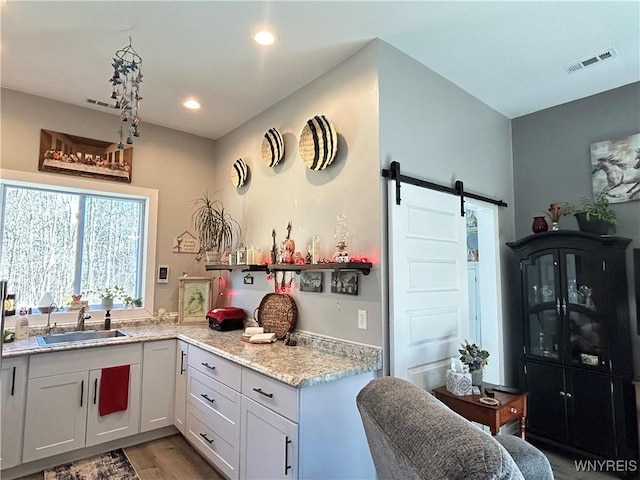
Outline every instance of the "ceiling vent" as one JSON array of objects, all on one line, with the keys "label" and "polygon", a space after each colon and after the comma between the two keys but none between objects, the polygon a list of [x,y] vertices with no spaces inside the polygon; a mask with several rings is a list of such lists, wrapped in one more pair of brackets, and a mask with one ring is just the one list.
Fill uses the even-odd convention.
[{"label": "ceiling vent", "polygon": [[115,108],[113,105],[102,101],[100,101],[93,99],[87,99],[86,102],[91,104],[94,105],[107,108]]},{"label": "ceiling vent", "polygon": [[581,61],[576,62],[566,66],[567,73],[572,73],[583,69],[589,66],[591,66],[616,56],[616,51],[612,48],[585,59]]}]

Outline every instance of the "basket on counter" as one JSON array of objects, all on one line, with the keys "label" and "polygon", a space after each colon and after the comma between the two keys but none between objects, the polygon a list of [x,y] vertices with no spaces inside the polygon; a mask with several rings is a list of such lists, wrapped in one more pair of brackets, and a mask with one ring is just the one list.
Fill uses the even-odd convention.
[{"label": "basket on counter", "polygon": [[295,327],[297,319],[297,307],[293,298],[286,294],[270,293],[264,296],[260,304],[254,313],[254,318],[257,322],[259,326],[263,327],[265,333],[275,333],[278,339],[284,339],[287,333],[291,332]]}]

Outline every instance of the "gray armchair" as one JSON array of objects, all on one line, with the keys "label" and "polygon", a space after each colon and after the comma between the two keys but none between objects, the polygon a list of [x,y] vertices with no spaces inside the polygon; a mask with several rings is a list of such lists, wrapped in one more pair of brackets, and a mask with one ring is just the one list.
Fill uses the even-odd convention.
[{"label": "gray armchair", "polygon": [[358,406],[377,473],[379,479],[489,480],[494,479],[553,480],[553,473],[546,457],[536,448],[516,436],[503,436],[491,437],[454,412],[426,391],[404,380],[392,377],[384,377],[373,380],[361,390],[357,397]]}]

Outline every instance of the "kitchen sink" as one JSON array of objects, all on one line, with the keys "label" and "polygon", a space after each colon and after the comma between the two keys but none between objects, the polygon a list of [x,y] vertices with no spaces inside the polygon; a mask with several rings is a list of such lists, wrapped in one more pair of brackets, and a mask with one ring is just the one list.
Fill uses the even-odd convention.
[{"label": "kitchen sink", "polygon": [[111,339],[123,337],[129,337],[129,335],[119,330],[111,330],[101,331],[90,330],[86,331],[77,331],[58,334],[52,334],[44,336],[38,336],[37,341],[40,346],[44,346],[56,344],[93,341],[97,341],[107,339]]}]

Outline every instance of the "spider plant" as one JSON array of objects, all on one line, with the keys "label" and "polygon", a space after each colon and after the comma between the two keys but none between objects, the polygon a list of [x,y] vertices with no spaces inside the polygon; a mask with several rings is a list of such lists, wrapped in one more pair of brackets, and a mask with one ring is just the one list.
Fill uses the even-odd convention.
[{"label": "spider plant", "polygon": [[240,231],[240,226],[225,209],[221,200],[212,200],[205,191],[201,197],[194,200],[194,211],[192,215],[192,222],[198,233],[198,238],[201,245],[195,260],[200,261],[203,255],[208,252],[217,252],[220,254],[225,249],[232,245],[234,233]]}]

